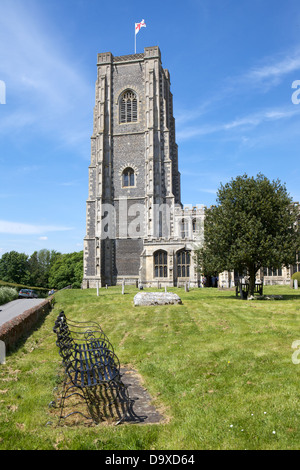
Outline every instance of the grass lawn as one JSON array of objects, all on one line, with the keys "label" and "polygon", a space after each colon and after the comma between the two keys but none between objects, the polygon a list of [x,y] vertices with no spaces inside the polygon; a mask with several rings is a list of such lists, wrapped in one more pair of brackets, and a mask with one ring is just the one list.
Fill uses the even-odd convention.
[{"label": "grass lawn", "polygon": [[[245,301],[235,298],[235,292],[212,289],[193,289],[187,293],[182,289],[171,289],[182,297],[183,305],[170,306],[133,307],[133,298],[138,289],[126,287],[126,295],[121,295],[121,286],[101,290],[98,298],[95,290],[67,290],[57,293],[55,307],[38,328],[12,352],[7,355],[6,364],[0,366],[0,449],[76,449],[151,450],[240,449],[298,449],[300,445],[299,394],[300,365],[292,362],[292,343],[300,338],[300,292],[281,286],[264,288],[264,294],[282,295],[282,300],[263,300]],[[94,319],[99,322],[112,343],[122,365],[131,365],[142,377],[144,386],[153,398],[153,402],[166,418],[162,424],[142,425],[125,424],[110,426],[104,423],[97,426],[71,425],[56,427],[48,405],[53,399],[53,389],[57,385],[60,360],[52,329],[59,310],[64,310],[66,315],[81,321]]]}]

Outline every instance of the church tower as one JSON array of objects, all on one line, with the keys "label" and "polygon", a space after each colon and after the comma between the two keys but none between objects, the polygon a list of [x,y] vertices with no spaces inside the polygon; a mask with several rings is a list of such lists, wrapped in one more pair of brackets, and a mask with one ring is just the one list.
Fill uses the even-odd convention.
[{"label": "church tower", "polygon": [[155,269],[154,253],[165,245],[166,262],[160,277],[168,284],[174,285],[174,256],[178,248],[186,248],[176,230],[176,214],[182,220],[182,209],[180,191],[180,174],[178,170],[178,153],[175,137],[175,121],[173,115],[173,98],[170,89],[170,76],[168,70],[162,68],[160,51],[158,47],[149,47],[144,49],[144,53],[115,57],[110,53],[102,53],[98,55],[93,132],[91,139],[91,162],[89,168],[89,190],[86,215],[86,235],[84,241],[84,288],[118,284],[125,278],[130,281],[150,285],[157,273]]}]

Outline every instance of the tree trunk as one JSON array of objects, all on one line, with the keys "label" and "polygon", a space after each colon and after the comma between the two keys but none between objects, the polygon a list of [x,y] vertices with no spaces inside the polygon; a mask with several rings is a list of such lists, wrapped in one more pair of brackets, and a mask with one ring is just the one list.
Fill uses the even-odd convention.
[{"label": "tree trunk", "polygon": [[255,286],[256,274],[256,270],[254,265],[248,268],[250,280],[249,278],[249,291],[248,296],[254,296]]}]

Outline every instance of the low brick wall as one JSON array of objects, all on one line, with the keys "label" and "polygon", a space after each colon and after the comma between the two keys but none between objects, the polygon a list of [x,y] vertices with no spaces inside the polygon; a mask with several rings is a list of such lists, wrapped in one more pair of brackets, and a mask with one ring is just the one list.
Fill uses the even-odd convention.
[{"label": "low brick wall", "polygon": [[7,322],[0,327],[0,340],[5,343],[6,351],[13,347],[20,338],[26,334],[28,334],[37,322],[51,310],[52,306],[52,298],[49,298],[40,304],[26,311],[22,314]]}]

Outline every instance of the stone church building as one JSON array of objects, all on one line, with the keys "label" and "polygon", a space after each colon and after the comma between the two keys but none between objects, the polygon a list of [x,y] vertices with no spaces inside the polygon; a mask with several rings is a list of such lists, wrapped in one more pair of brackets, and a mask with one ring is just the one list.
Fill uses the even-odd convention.
[{"label": "stone church building", "polygon": [[84,288],[119,284],[125,279],[127,283],[156,287],[175,286],[189,282],[190,286],[198,286],[200,281],[194,262],[194,250],[199,244],[203,235],[204,207],[183,207],[181,202],[180,175],[178,168],[178,151],[175,136],[175,123],[169,71],[162,66],[159,47],[146,47],[144,53],[115,57],[110,53],[98,53],[96,92],[93,134],[91,138],[91,163],[89,167],[89,193],[87,202],[86,235],[84,241]]},{"label": "stone church building", "polygon": [[[143,53],[116,57],[109,53],[98,53],[96,90],[91,148],[91,162],[89,168],[89,190],[86,214],[86,235],[84,239],[84,269],[83,288],[120,284],[124,280],[129,283],[147,287],[181,286],[187,283],[192,287],[201,286],[201,278],[194,261],[194,250],[202,244],[204,225],[204,206],[183,206],[181,202],[180,175],[178,168],[178,151],[175,135],[175,123],[169,71],[162,66],[161,55],[159,47],[146,47]],[[291,270],[278,272],[263,272],[268,282],[288,283]],[[219,286],[229,287],[235,285],[235,273],[224,272],[219,275]]]}]

